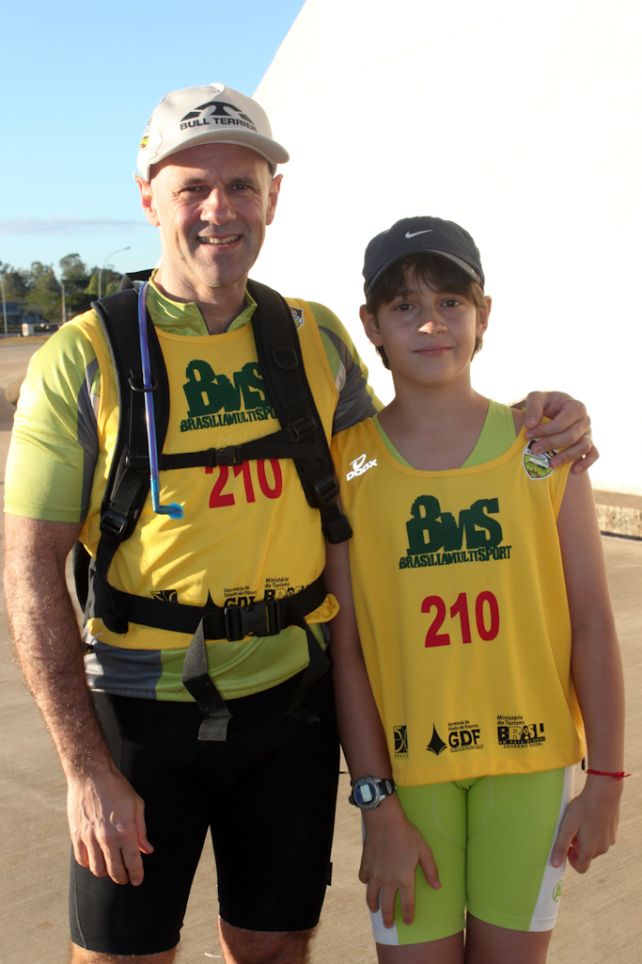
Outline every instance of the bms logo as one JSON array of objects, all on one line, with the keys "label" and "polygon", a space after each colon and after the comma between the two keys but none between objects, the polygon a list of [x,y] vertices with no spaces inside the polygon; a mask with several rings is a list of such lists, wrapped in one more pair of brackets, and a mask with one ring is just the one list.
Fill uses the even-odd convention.
[{"label": "bms logo", "polygon": [[366,461],[367,455],[364,453],[352,461],[351,460],[352,470],[347,473],[346,480],[349,481],[361,475],[362,475],[370,469],[377,466],[377,460],[373,459],[367,462]]},{"label": "bms logo", "polygon": [[188,112],[180,121],[180,129],[212,126],[231,127],[243,127],[256,132],[256,126],[247,115],[232,105],[217,101],[211,101],[203,104]]}]

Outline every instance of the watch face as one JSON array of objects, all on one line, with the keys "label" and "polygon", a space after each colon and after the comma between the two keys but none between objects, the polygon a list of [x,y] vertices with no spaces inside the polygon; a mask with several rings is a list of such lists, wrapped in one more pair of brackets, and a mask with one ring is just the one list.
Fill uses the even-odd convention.
[{"label": "watch face", "polygon": [[375,800],[375,795],[374,788],[370,782],[361,782],[354,786],[354,796],[358,805],[366,806]]}]

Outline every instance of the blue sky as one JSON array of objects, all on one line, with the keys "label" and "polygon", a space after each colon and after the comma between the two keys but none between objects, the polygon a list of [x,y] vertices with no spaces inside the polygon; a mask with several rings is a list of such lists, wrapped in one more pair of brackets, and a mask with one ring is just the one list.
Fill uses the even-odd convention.
[{"label": "blue sky", "polygon": [[[60,257],[77,252],[89,266],[110,263],[117,271],[151,266],[159,254],[155,230],[148,226],[140,210],[133,175],[137,145],[152,108],[167,91],[185,86],[221,81],[252,95],[305,0],[240,0],[219,4],[206,0],[157,0],[144,4],[136,0],[112,0],[108,5],[64,0],[58,4],[11,0],[3,6],[0,58],[0,128],[3,133],[0,154],[0,260],[20,269],[38,261],[58,267]],[[110,255],[128,245],[130,250]]]}]

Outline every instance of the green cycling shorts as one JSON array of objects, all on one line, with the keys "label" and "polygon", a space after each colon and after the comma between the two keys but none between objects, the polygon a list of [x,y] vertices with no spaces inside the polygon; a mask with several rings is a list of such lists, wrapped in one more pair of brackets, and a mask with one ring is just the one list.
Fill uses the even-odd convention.
[{"label": "green cycling shorts", "polygon": [[393,928],[384,927],[380,912],[371,915],[376,943],[392,945],[408,945],[441,939],[464,930],[466,912],[489,924],[521,931],[548,931],[554,927],[559,904],[564,867],[555,868],[550,865],[550,855],[561,819],[572,795],[572,767],[534,773],[496,776],[416,787],[398,788],[399,797],[407,817],[422,833],[431,848],[439,870],[441,889],[436,891],[428,885],[419,867],[416,879],[415,919],[411,925],[404,924],[397,904]]}]

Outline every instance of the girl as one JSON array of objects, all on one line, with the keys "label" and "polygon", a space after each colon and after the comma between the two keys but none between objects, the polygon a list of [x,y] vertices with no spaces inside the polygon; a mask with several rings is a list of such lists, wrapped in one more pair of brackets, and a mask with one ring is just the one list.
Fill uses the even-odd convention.
[{"label": "girl", "polygon": [[[481,345],[491,309],[478,250],[469,234],[451,221],[422,217],[402,220],[369,242],[364,267],[366,302],[360,313],[367,334],[392,372],[396,397],[380,414],[336,436],[333,449],[343,504],[355,532],[349,546],[328,547],[328,588],[340,599],[341,611],[332,626],[332,649],[341,738],[353,781],[351,800],[363,811],[364,843],[360,877],[366,883],[379,961],[388,964],[540,964],[544,962],[559,903],[565,860],[581,873],[615,841],[623,773],[623,690],[621,666],[588,477],[569,473],[541,443],[527,443],[519,414],[475,392],[470,379],[471,359]],[[586,785],[573,799],[572,766],[587,757]]]}]

